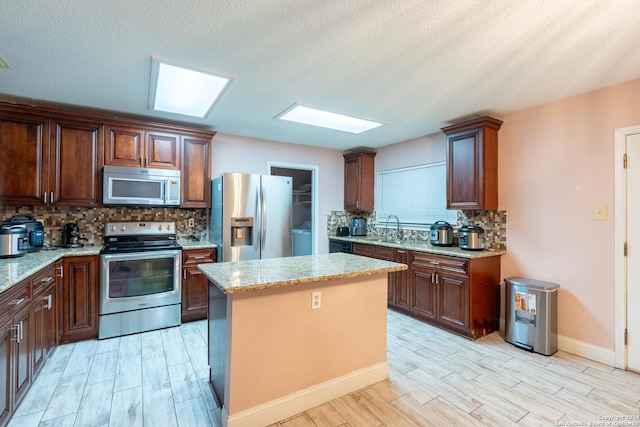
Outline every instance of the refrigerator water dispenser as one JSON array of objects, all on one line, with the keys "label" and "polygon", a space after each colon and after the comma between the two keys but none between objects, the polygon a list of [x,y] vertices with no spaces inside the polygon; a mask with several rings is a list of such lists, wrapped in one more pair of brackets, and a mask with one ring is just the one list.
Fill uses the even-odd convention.
[{"label": "refrigerator water dispenser", "polygon": [[253,217],[232,217],[230,222],[231,224],[231,247],[240,246],[252,246],[253,238],[252,240],[254,220]]}]

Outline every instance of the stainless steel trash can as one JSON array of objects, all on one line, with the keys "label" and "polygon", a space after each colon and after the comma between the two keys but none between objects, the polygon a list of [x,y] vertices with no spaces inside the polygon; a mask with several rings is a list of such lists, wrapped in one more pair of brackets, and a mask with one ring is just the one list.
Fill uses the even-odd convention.
[{"label": "stainless steel trash can", "polygon": [[525,350],[551,356],[557,351],[557,297],[559,284],[520,277],[505,278],[505,341]]}]

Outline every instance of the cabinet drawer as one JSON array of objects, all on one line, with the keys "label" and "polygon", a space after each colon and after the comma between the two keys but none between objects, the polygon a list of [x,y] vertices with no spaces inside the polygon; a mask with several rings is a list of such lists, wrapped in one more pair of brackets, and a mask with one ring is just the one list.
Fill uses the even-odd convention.
[{"label": "cabinet drawer", "polygon": [[187,268],[190,266],[194,266],[198,264],[205,263],[212,263],[216,261],[216,249],[203,249],[201,250],[183,250],[183,267]]},{"label": "cabinet drawer", "polygon": [[32,287],[33,287],[32,292],[33,297],[35,297],[55,282],[55,277],[53,265],[51,265],[41,270],[33,276]]},{"label": "cabinet drawer", "polygon": [[396,260],[396,249],[382,246],[373,246],[374,250],[372,256],[378,259],[389,261],[393,261],[392,262]]},{"label": "cabinet drawer", "polygon": [[27,279],[13,286],[8,290],[0,295],[0,324],[21,310],[29,306],[30,302],[30,279]]},{"label": "cabinet drawer", "polygon": [[354,243],[353,246],[353,254],[358,255],[364,256],[373,257],[373,246],[365,244]]},{"label": "cabinet drawer", "polygon": [[443,271],[460,274],[467,276],[468,274],[468,260],[461,258],[443,256],[414,252],[413,251],[411,264],[413,265],[426,267],[437,268]]}]

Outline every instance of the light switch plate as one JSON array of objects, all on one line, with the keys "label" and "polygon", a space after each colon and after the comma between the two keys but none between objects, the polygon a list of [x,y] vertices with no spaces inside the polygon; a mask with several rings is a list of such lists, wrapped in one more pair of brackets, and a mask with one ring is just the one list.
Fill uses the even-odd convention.
[{"label": "light switch plate", "polygon": [[607,205],[595,205],[593,209],[593,219],[597,221],[606,221],[608,216],[607,213]]}]

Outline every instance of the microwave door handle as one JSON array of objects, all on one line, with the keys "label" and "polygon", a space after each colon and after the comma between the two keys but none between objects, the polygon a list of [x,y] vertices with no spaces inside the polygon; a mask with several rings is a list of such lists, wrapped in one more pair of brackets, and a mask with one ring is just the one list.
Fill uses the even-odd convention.
[{"label": "microwave door handle", "polygon": [[164,185],[163,186],[163,192],[162,196],[163,204],[167,205],[169,201],[168,198],[169,192],[169,188],[170,180],[166,178],[164,178],[163,181]]}]

